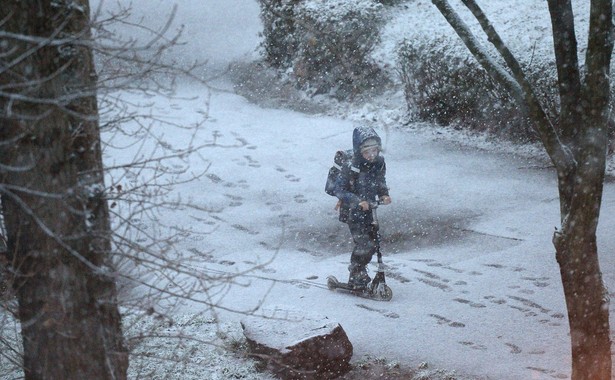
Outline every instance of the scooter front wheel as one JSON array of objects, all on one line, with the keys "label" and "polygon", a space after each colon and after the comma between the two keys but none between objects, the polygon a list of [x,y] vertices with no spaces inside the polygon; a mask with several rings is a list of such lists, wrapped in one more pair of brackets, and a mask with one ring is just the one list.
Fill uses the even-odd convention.
[{"label": "scooter front wheel", "polygon": [[388,301],[392,299],[393,294],[392,290],[389,286],[384,283],[379,283],[376,287],[373,292],[373,296],[381,300]]},{"label": "scooter front wheel", "polygon": [[379,291],[379,296],[384,300],[388,301],[392,299],[393,295],[392,289],[386,285],[385,285],[383,290],[380,293]]}]

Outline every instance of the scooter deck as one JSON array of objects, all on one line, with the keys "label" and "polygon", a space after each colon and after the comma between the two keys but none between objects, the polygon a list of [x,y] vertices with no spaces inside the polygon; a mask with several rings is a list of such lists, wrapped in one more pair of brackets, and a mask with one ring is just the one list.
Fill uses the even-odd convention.
[{"label": "scooter deck", "polygon": [[359,297],[382,301],[390,301],[392,297],[392,290],[386,284],[382,283],[378,286],[376,290],[372,292],[369,288],[363,289],[357,289],[345,282],[341,282],[333,276],[329,276],[327,279],[327,285],[329,289],[351,294]]}]

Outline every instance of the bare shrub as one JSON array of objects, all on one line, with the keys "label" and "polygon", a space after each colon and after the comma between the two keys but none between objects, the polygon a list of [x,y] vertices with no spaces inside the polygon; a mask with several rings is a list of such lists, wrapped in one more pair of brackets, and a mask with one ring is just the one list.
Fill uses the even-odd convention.
[{"label": "bare shrub", "polygon": [[407,104],[412,118],[423,121],[435,122],[440,125],[451,125],[457,128],[491,133],[521,141],[529,141],[535,138],[527,119],[518,111],[515,104],[508,94],[497,84],[488,75],[472,57],[455,50],[443,37],[438,39],[421,41],[403,41],[398,50],[398,66]]},{"label": "bare shrub", "polygon": [[265,60],[274,67],[287,68],[291,73],[296,85],[311,95],[329,94],[339,99],[351,98],[364,91],[374,89],[386,83],[386,78],[377,65],[371,61],[370,55],[379,40],[379,33],[382,22],[381,13],[383,6],[376,2],[369,0],[350,2],[339,0],[309,0],[300,2],[294,1],[260,0],[264,25],[264,41],[263,45]]}]

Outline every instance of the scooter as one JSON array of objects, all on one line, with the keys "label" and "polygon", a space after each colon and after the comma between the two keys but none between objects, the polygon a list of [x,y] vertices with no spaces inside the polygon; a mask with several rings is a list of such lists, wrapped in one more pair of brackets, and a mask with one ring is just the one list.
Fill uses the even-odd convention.
[{"label": "scooter", "polygon": [[380,201],[369,204],[372,211],[372,216],[375,236],[374,237],[376,248],[378,267],[377,272],[372,281],[368,285],[369,292],[374,295],[382,299],[387,301],[392,298],[392,289],[386,284],[385,277],[385,266],[382,259],[382,254],[380,246],[381,244],[381,236],[379,230],[379,224],[377,214],[377,209],[381,202]]},{"label": "scooter", "polygon": [[379,231],[379,224],[377,214],[377,209],[379,205],[384,204],[380,201],[376,202],[370,202],[370,209],[372,212],[373,238],[375,242],[376,248],[378,267],[377,272],[375,276],[365,289],[356,289],[347,283],[338,281],[334,276],[329,276],[327,280],[327,285],[329,289],[334,290],[338,289],[347,292],[364,297],[384,301],[389,301],[392,299],[393,293],[390,287],[386,284],[385,275],[385,266],[382,259],[382,255],[380,247],[381,239]]}]

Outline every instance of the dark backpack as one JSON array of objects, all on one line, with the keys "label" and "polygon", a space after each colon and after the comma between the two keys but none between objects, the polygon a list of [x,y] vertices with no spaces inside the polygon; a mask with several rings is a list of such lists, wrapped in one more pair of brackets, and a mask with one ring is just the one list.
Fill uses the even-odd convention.
[{"label": "dark backpack", "polygon": [[[352,165],[353,153],[353,149],[348,150],[339,150],[335,153],[333,166],[329,170],[325,187],[325,192],[331,196],[335,196],[334,191],[335,183],[341,174],[342,168],[345,166],[349,166],[353,175],[351,179],[351,188],[353,188],[356,177],[360,170]],[[349,206],[345,204],[341,204],[339,210],[339,220],[342,222],[347,223],[349,218],[350,210]]]},{"label": "dark backpack", "polygon": [[330,167],[327,178],[325,186],[325,191],[328,195],[335,196],[334,191],[335,183],[338,177],[340,176],[342,168],[347,165],[350,165],[352,158],[353,154],[353,150],[338,150],[335,154],[333,162],[333,166]]}]

